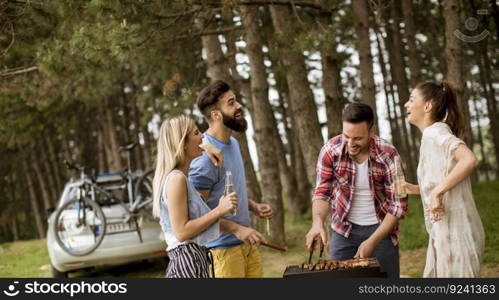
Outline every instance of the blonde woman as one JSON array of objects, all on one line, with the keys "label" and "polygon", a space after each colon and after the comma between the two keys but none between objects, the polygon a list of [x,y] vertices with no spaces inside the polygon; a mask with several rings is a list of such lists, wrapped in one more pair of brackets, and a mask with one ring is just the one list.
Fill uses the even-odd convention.
[{"label": "blonde woman", "polygon": [[480,264],[484,249],[484,230],[473,197],[469,178],[479,162],[473,153],[459,137],[464,130],[463,118],[458,106],[455,90],[447,81],[441,83],[425,82],[416,86],[406,104],[408,122],[422,130],[422,137],[420,149],[420,158],[417,172],[419,185],[405,184],[406,192],[412,194],[420,194],[425,210],[425,222],[429,237],[429,242],[424,277],[478,277],[480,273]]},{"label": "blonde woman", "polygon": [[189,167],[192,160],[202,154],[202,136],[193,120],[183,114],[164,121],[161,127],[159,136],[155,175],[153,182],[153,213],[155,217],[159,218],[165,237],[170,262],[166,271],[166,278],[204,278],[209,277],[209,267],[210,261],[207,249],[203,245],[219,237],[219,219],[237,208],[237,194],[233,193],[220,198],[218,206],[211,210],[198,194],[187,178]]}]

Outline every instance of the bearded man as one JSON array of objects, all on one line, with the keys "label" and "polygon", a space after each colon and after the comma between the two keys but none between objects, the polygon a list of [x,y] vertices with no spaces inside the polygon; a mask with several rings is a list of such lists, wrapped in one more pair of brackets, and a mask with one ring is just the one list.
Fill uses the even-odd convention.
[{"label": "bearded man", "polygon": [[208,130],[204,133],[204,141],[214,146],[220,150],[223,156],[223,167],[215,166],[206,153],[192,161],[189,172],[189,179],[211,208],[216,207],[220,198],[224,192],[226,171],[231,171],[234,186],[238,199],[238,207],[235,214],[226,216],[220,223],[222,233],[219,238],[205,245],[213,255],[215,278],[255,278],[262,277],[262,260],[257,246],[266,239],[261,234],[250,227],[250,210],[262,218],[271,218],[273,213],[270,205],[260,203],[248,198],[247,193],[244,165],[238,142],[231,135],[233,131],[244,132],[247,128],[247,123],[244,117],[243,106],[237,101],[236,96],[228,84],[222,81],[215,81],[201,91],[197,99],[197,106],[206,119],[209,126]]}]

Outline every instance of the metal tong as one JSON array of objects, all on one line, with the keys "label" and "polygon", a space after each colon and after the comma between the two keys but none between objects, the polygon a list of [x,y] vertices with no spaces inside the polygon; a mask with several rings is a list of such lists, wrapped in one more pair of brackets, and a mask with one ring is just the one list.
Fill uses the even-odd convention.
[{"label": "metal tong", "polygon": [[[316,238],[312,242],[312,246],[310,251],[309,252],[309,256],[308,263],[311,264],[312,260],[312,256],[315,249]],[[321,259],[323,254],[324,248],[324,244],[321,238],[320,241],[320,254],[319,259]]]}]

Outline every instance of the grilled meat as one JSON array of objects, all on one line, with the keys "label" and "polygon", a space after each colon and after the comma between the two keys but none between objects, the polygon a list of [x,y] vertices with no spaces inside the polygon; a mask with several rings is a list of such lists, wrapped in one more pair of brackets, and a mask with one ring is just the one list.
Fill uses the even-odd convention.
[{"label": "grilled meat", "polygon": [[346,269],[350,269],[362,267],[366,267],[376,264],[376,258],[355,258],[357,259],[343,260],[345,261],[333,260],[320,260],[314,264],[305,262],[299,265],[300,268],[310,270],[310,271],[315,270],[335,270],[341,268]]}]

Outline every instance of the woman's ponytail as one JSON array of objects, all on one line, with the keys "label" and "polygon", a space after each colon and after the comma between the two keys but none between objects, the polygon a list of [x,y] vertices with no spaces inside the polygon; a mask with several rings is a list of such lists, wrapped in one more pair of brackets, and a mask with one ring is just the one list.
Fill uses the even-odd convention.
[{"label": "woman's ponytail", "polygon": [[450,128],[454,135],[461,137],[465,130],[464,119],[458,105],[456,93],[455,89],[451,83],[445,80],[439,84],[429,81],[418,84],[416,87],[422,95],[425,101],[433,101],[432,119],[436,121],[445,122]]},{"label": "woman's ponytail", "polygon": [[463,134],[465,130],[464,119],[458,105],[457,100],[456,92],[454,87],[449,82],[444,80],[442,83],[443,95],[443,103],[446,108],[447,114],[445,119],[445,123],[449,126],[454,134],[459,137]]}]

